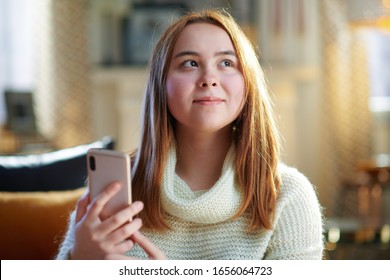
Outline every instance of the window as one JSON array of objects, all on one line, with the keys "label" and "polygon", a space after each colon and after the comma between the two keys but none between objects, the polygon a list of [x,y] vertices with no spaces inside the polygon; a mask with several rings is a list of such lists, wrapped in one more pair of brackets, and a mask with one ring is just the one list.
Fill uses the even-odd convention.
[{"label": "window", "polygon": [[34,1],[24,0],[1,0],[0,3],[0,89],[0,125],[6,122],[6,114],[4,93],[6,89],[26,91],[30,91],[35,87],[34,66],[34,39],[37,33],[33,32],[34,24]]},{"label": "window", "polygon": [[369,77],[371,96],[370,104],[371,110],[375,112],[386,111],[390,111],[390,33],[376,29],[367,29],[365,35],[367,42],[367,49]]}]

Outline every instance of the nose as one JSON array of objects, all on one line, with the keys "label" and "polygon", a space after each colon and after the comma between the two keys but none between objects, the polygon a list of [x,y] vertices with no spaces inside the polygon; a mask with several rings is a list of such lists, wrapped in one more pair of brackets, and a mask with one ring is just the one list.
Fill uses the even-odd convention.
[{"label": "nose", "polygon": [[210,86],[212,87],[216,87],[218,85],[216,76],[215,75],[212,70],[204,70],[204,72],[201,76],[199,80],[199,86],[203,88],[206,88]]},{"label": "nose", "polygon": [[[205,82],[204,81],[201,85],[201,87],[208,87],[209,84]],[[218,83],[214,82],[210,84],[212,85],[211,86],[215,87],[218,85],[216,84]]]}]

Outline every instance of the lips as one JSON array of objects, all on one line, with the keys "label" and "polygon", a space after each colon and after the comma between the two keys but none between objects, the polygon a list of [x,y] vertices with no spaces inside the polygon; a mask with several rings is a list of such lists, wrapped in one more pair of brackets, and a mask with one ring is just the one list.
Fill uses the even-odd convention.
[{"label": "lips", "polygon": [[216,105],[224,102],[225,100],[220,98],[214,97],[201,97],[194,100],[193,103],[201,105]]}]

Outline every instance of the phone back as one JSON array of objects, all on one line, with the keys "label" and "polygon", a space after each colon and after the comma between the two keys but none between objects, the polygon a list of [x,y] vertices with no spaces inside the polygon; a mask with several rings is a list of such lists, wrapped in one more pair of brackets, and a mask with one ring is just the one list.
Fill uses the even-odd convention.
[{"label": "phone back", "polygon": [[130,159],[129,155],[115,151],[100,149],[90,149],[87,155],[89,186],[91,200],[94,198],[110,184],[116,181],[121,182],[121,190],[107,203],[101,216],[108,217],[127,206],[131,203],[131,184]]}]

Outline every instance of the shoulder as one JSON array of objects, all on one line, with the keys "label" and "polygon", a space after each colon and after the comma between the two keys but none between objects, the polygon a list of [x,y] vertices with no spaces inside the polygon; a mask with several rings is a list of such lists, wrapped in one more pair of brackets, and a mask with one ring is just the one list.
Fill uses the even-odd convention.
[{"label": "shoulder", "polygon": [[281,181],[281,185],[279,197],[279,203],[285,204],[286,203],[290,203],[299,202],[300,207],[320,208],[319,201],[318,201],[316,189],[306,176],[299,171],[295,168],[288,166],[283,163],[279,163],[278,167],[278,171],[280,176]]},{"label": "shoulder", "polygon": [[322,219],[322,210],[318,201],[315,189],[306,176],[296,169],[280,163],[278,169],[281,180],[281,187],[275,210],[273,236],[269,244],[267,251],[267,258],[272,259],[321,259],[323,250]]},{"label": "shoulder", "polygon": [[295,168],[287,165],[283,163],[278,163],[278,171],[281,181],[281,193],[285,193],[306,192],[314,192],[314,187],[306,176],[299,171]]}]

